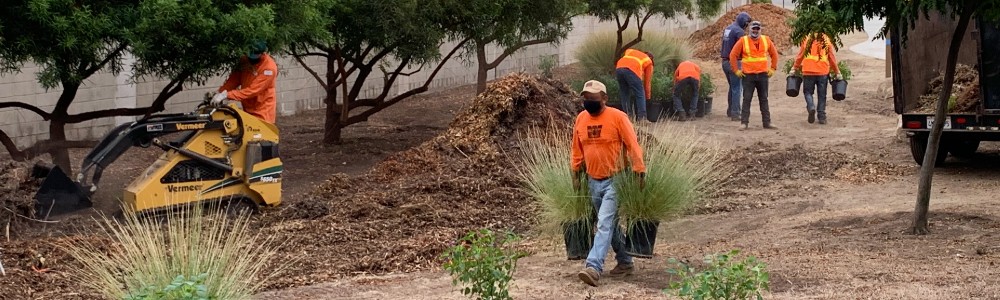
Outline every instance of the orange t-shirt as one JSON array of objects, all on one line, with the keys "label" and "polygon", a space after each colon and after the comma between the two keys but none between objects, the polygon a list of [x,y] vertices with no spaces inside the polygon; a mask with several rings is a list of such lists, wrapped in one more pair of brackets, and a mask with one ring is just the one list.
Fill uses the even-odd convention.
[{"label": "orange t-shirt", "polygon": [[686,78],[693,78],[696,80],[701,80],[701,71],[700,66],[692,62],[688,61],[682,61],[678,66],[675,72],[674,82],[676,83]]},{"label": "orange t-shirt", "polygon": [[591,178],[604,179],[610,177],[619,171],[624,164],[622,160],[622,147],[626,148],[629,158],[632,163],[632,169],[636,172],[644,173],[646,169],[642,158],[643,152],[639,145],[635,131],[627,115],[620,110],[610,107],[605,107],[604,111],[595,117],[584,111],[579,114],[575,122],[572,139],[571,170],[577,173],[586,163],[586,172]]},{"label": "orange t-shirt", "polygon": [[220,88],[219,92],[228,91],[228,98],[242,103],[244,111],[268,122],[274,124],[276,120],[276,78],[278,74],[276,63],[268,53],[261,54],[260,62],[254,66],[243,60],[243,64],[247,69],[235,70]]}]

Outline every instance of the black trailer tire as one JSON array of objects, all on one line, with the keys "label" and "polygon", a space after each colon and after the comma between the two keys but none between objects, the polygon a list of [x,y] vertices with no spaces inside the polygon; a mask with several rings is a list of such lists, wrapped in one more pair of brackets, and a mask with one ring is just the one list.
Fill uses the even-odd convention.
[{"label": "black trailer tire", "polygon": [[[910,148],[913,158],[918,165],[922,165],[928,140],[928,135],[925,133],[919,133],[910,137]],[[939,147],[935,163],[936,167],[942,165],[947,157],[948,150],[947,143],[942,142]]]},{"label": "black trailer tire", "polygon": [[950,145],[948,150],[951,155],[957,157],[962,157],[964,158],[969,157],[976,153],[980,144],[980,140],[960,140]]}]

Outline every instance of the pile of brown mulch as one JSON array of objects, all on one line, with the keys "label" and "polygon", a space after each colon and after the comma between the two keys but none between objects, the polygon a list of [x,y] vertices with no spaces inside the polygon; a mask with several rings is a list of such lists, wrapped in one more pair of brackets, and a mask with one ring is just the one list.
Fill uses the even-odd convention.
[{"label": "pile of brown mulch", "polygon": [[[962,64],[957,64],[956,71],[949,104],[949,113],[976,113],[978,109],[980,101],[980,89],[979,74],[977,70],[970,66]],[[928,88],[925,94],[921,96],[919,106],[915,109],[914,113],[932,113],[936,112],[937,102],[944,85],[944,76],[943,71],[940,74],[928,83]]]},{"label": "pile of brown mulch", "polygon": [[573,93],[562,83],[524,74],[514,74],[495,81],[457,116],[444,133],[412,149],[390,156],[365,175],[357,176],[335,175],[316,188],[312,196],[305,199],[287,199],[283,209],[265,220],[262,231],[279,239],[281,257],[273,258],[276,265],[287,269],[285,275],[268,284],[269,289],[305,285],[357,274],[380,274],[420,270],[439,265],[441,253],[468,231],[485,227],[500,230],[525,231],[534,224],[535,208],[531,199],[523,190],[515,166],[514,150],[518,136],[536,127],[542,129],[569,128],[580,109]]},{"label": "pile of brown mulch", "polygon": [[791,39],[792,28],[787,24],[787,20],[794,16],[793,11],[770,4],[749,4],[732,9],[715,22],[707,27],[693,33],[689,38],[694,47],[693,56],[700,59],[716,61],[720,60],[720,52],[723,32],[725,28],[735,21],[738,14],[745,11],[750,14],[752,20],[761,21],[763,25],[762,33],[772,39],[780,55],[786,50],[793,46]]},{"label": "pile of brown mulch", "polygon": [[39,187],[39,181],[31,177],[31,165],[21,162],[7,160],[5,161],[0,161],[0,230],[5,230],[6,226],[15,223],[19,216],[34,217],[34,196]]}]

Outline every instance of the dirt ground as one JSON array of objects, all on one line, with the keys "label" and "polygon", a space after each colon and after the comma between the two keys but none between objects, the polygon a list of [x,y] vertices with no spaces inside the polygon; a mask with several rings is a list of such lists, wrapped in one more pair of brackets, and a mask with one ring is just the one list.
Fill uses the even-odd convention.
[{"label": "dirt ground", "polygon": [[[698,121],[664,126],[690,126],[727,148],[747,152],[749,161],[740,176],[752,176],[761,180],[746,180],[705,205],[704,211],[662,225],[653,260],[638,260],[636,274],[622,278],[606,277],[599,288],[590,288],[575,278],[583,263],[566,259],[560,242],[530,236],[524,244],[535,252],[519,262],[512,293],[515,299],[643,299],[670,298],[661,291],[669,285],[667,257],[696,261],[706,254],[738,248],[765,261],[771,274],[771,291],[767,299],[1000,299],[1000,270],[994,265],[1000,262],[999,205],[990,191],[1000,186],[995,179],[1000,173],[1000,151],[993,143],[985,143],[976,158],[962,161],[952,157],[935,175],[931,211],[931,235],[915,236],[905,233],[912,217],[918,169],[908,151],[906,141],[896,135],[897,116],[891,111],[891,82],[883,76],[884,62],[843,50],[837,55],[856,71],[846,101],[828,103],[829,125],[807,124],[803,98],[785,97],[779,75],[772,80],[770,108],[778,130],[762,130],[756,103],[753,108],[751,130],[739,131],[739,124],[725,118],[724,87],[717,89],[712,115]],[[434,270],[424,272],[354,277],[311,286],[261,293],[258,299],[463,299],[444,271]],[[700,62],[716,78],[724,78],[714,63]],[[866,38],[862,33],[845,37],[845,43],[856,43]],[[609,268],[615,263],[608,257]]]},{"label": "dirt ground", "polygon": [[[890,81],[884,77],[884,62],[842,50],[837,57],[851,65],[855,73],[845,101],[828,101],[828,125],[808,124],[803,99],[784,96],[782,76],[776,75],[771,82],[770,103],[772,118],[778,130],[762,130],[756,100],[752,109],[750,130],[743,131],[725,116],[725,78],[716,62],[698,61],[717,80],[713,113],[702,120],[660,125],[672,128],[695,130],[744,159],[735,162],[739,171],[727,188],[690,215],[661,225],[653,259],[637,259],[635,274],[622,278],[605,277],[600,287],[591,288],[575,278],[583,262],[566,260],[561,242],[544,239],[529,232],[523,246],[534,253],[520,260],[512,292],[515,299],[649,299],[670,298],[662,290],[669,285],[667,257],[698,261],[703,255],[738,248],[766,263],[771,274],[771,299],[1000,299],[1000,236],[1000,206],[992,192],[1000,186],[1000,147],[985,142],[977,157],[967,160],[952,158],[934,176],[930,236],[913,236],[904,232],[911,220],[918,172],[905,141],[897,136],[897,117],[892,111]],[[282,133],[286,199],[303,196],[334,173],[361,174],[389,155],[418,145],[444,131],[459,109],[475,96],[471,86],[420,95],[375,115],[370,121],[344,129],[345,144],[325,147],[321,142],[322,111],[278,118]],[[464,299],[446,272],[436,269],[421,272],[355,276],[309,286],[272,290],[259,294],[257,299]],[[107,170],[96,210],[110,213],[117,205],[114,200],[134,173],[141,172],[160,152],[155,149],[136,149]],[[66,293],[68,267],[52,263],[57,272],[27,276],[0,276],[0,290],[14,292],[13,285],[30,289],[32,298],[88,298],[85,291]],[[8,273],[34,273],[20,263],[31,258],[14,232],[14,241],[0,242],[0,256]],[[571,67],[557,70],[557,79],[568,79],[580,71]],[[77,221],[47,226],[67,231],[81,224]],[[861,42],[865,34],[845,36],[845,44]],[[45,235],[38,230],[23,235]],[[86,153],[75,151],[77,160]],[[607,267],[614,267],[611,255]]]}]

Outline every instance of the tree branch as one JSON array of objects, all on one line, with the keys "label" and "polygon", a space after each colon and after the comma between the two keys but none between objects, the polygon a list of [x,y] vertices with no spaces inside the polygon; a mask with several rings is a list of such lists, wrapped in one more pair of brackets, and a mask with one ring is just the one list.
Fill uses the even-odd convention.
[{"label": "tree branch", "polygon": [[82,77],[86,78],[100,70],[100,69],[114,58],[117,57],[120,52],[124,51],[128,44],[123,41],[116,49],[108,54],[99,64],[91,66],[90,68],[86,69],[82,75]]},{"label": "tree branch", "polygon": [[538,39],[529,41],[523,41],[517,44],[511,46],[507,48],[504,52],[491,62],[487,64],[487,69],[493,69],[497,67],[505,58],[514,53],[522,48],[534,45],[540,44],[551,43],[555,38],[542,38]]},{"label": "tree branch", "polygon": [[24,157],[24,153],[22,151],[18,150],[16,145],[10,137],[0,128],[0,144],[2,144],[10,155],[12,159],[18,161],[23,161],[28,159]]},{"label": "tree branch", "polygon": [[35,106],[26,103],[20,102],[0,102],[0,109],[4,108],[8,108],[12,107],[25,109],[33,112],[39,115],[45,120],[49,120],[51,116],[48,112],[46,112]]},{"label": "tree branch", "polygon": [[[292,54],[293,58],[308,72],[316,79],[325,91],[329,91],[329,86],[318,73],[305,63],[301,58],[307,54],[297,54],[293,49]],[[330,59],[329,56],[325,56],[327,60]],[[333,70],[327,70],[327,72],[331,72]]]},{"label": "tree branch", "polygon": [[[422,93],[428,90],[430,84],[439,72],[451,57],[471,39],[467,38],[458,44],[441,60],[436,68],[432,72],[422,86],[410,90],[394,97],[387,101],[381,102],[374,106],[370,109],[365,111],[360,114],[351,117],[343,124],[344,126],[367,120],[372,115],[383,109],[411,96]],[[374,100],[372,99],[363,99],[356,102],[360,103],[366,100]]]},{"label": "tree branch", "polygon": [[68,124],[84,122],[95,119],[117,116],[138,116],[142,115],[147,116],[151,114],[165,110],[165,102],[171,97],[183,90],[183,82],[193,74],[191,71],[184,71],[166,85],[157,96],[149,107],[135,108],[117,108],[104,110],[92,111],[74,115],[70,115],[64,118],[64,122]]}]

